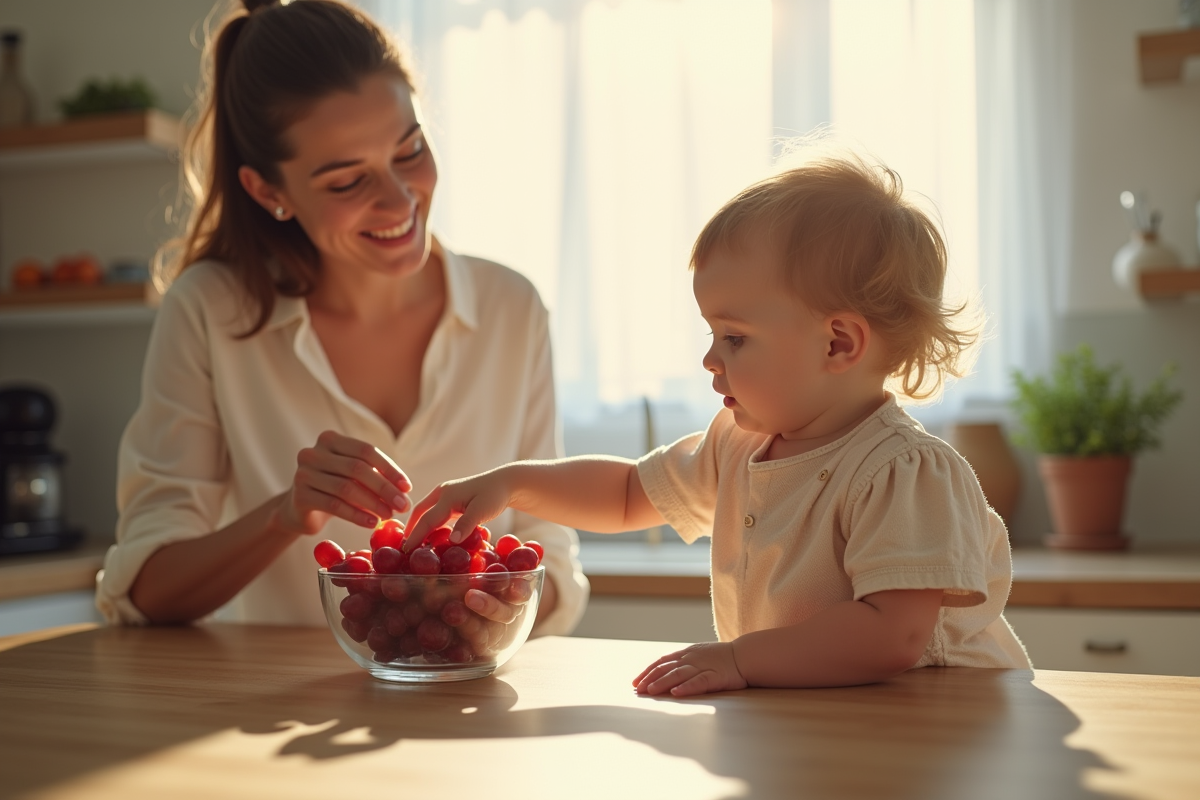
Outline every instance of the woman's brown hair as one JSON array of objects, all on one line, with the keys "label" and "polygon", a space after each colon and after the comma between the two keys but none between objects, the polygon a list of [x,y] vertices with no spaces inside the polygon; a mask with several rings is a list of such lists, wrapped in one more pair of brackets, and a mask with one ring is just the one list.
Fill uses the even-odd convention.
[{"label": "woman's brown hair", "polygon": [[244,191],[237,174],[242,164],[252,168],[271,184],[280,184],[279,163],[293,157],[283,133],[317,101],[335,92],[356,90],[363,78],[382,73],[393,74],[411,85],[410,74],[392,40],[365,15],[337,0],[294,0],[286,5],[263,0],[243,0],[206,44],[202,70],[208,79],[198,99],[199,117],[188,136],[183,155],[183,191],[190,196],[190,214],[183,237],[159,250],[156,267],[160,287],[197,260],[216,260],[231,267],[255,313],[253,326],[242,335],[251,336],[263,328],[273,311],[277,295],[305,296],[315,288],[319,270],[319,254],[296,220],[277,221]]}]

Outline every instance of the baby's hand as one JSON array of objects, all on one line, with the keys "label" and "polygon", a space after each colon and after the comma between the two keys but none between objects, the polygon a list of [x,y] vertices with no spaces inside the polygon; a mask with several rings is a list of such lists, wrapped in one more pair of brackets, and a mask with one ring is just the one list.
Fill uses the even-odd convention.
[{"label": "baby's hand", "polygon": [[672,696],[680,697],[722,691],[744,689],[749,685],[741,674],[735,661],[731,642],[696,644],[682,650],[674,652],[660,658],[640,673],[633,681],[637,693],[654,695],[669,692]]},{"label": "baby's hand", "polygon": [[420,545],[431,532],[457,518],[449,540],[456,545],[473,532],[476,526],[481,525],[500,515],[511,503],[511,492],[506,481],[504,467],[472,477],[443,483],[435,488],[415,506],[411,516],[403,549],[408,553]]}]

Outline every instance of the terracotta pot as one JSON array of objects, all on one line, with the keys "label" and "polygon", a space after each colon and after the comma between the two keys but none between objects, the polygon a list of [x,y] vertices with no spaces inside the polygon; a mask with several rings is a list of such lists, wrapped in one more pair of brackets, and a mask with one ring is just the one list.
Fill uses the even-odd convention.
[{"label": "terracotta pot", "polygon": [[1064,549],[1112,550],[1128,547],[1128,539],[1121,534],[1128,479],[1133,461],[1127,456],[1078,457],[1043,455],[1039,457],[1039,471],[1044,482],[1055,532],[1045,538],[1047,546]]},{"label": "terracotta pot", "polygon": [[974,470],[988,503],[1009,526],[1015,510],[1021,487],[1020,467],[998,423],[961,423],[951,425],[947,433],[947,440],[966,460]]}]

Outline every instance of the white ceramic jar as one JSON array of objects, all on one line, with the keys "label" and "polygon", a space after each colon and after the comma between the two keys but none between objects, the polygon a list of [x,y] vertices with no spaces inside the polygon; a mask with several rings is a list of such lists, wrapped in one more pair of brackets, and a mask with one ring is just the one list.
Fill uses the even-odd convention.
[{"label": "white ceramic jar", "polygon": [[1178,268],[1182,265],[1178,254],[1171,248],[1159,242],[1155,231],[1134,231],[1129,241],[1118,250],[1113,261],[1113,277],[1117,284],[1132,292],[1138,292],[1138,276],[1141,272],[1153,269]]}]

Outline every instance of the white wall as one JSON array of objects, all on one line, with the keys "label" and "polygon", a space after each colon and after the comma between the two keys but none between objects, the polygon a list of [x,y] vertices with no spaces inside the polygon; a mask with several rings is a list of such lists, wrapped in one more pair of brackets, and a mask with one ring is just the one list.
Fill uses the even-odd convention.
[{"label": "white wall", "polygon": [[[24,75],[36,96],[39,121],[59,119],[58,100],[73,93],[90,77],[143,78],[154,88],[163,109],[179,115],[187,110],[199,75],[200,51],[192,40],[214,4],[209,0],[0,0],[0,28],[17,27],[25,33]],[[84,526],[95,541],[110,537],[115,523],[115,456],[118,438],[137,401],[139,377],[150,325],[132,324],[54,328],[0,328],[0,382],[29,381],[49,387],[59,402],[60,420],[53,441],[66,455],[67,519]],[[46,260],[78,251],[91,251],[106,263],[117,258],[147,259],[170,233],[162,209],[176,194],[178,167],[165,159],[155,162],[0,174],[0,271],[5,278],[14,261],[30,256]]]}]

